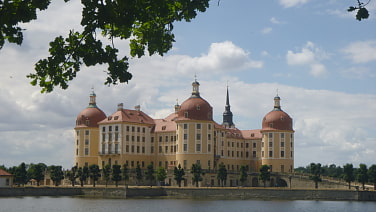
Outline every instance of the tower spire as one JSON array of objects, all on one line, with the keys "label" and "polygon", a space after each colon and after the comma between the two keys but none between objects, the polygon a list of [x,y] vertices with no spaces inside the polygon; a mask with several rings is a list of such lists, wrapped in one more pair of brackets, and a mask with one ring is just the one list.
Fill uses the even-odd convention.
[{"label": "tower spire", "polygon": [[222,125],[226,127],[227,128],[231,128],[235,127],[234,123],[233,122],[233,115],[230,109],[229,96],[228,86],[227,84],[226,95],[226,100],[225,111],[223,113],[223,121]]},{"label": "tower spire", "polygon": [[96,104],[96,95],[94,91],[94,89],[92,86],[92,91],[90,95],[90,96],[89,106],[87,107],[97,107]]},{"label": "tower spire", "polygon": [[278,91],[277,89],[277,94],[274,98],[274,109],[272,110],[278,111],[282,111],[280,103],[281,98],[278,96]]},{"label": "tower spire", "polygon": [[190,97],[200,97],[199,86],[200,85],[198,81],[197,83],[196,74],[195,76],[195,80],[192,84],[192,96]]}]

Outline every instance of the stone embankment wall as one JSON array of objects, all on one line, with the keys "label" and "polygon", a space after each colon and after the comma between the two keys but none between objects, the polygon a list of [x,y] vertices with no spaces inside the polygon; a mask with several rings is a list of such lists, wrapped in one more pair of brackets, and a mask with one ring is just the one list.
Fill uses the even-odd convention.
[{"label": "stone embankment wall", "polygon": [[263,199],[268,200],[272,199],[287,200],[340,200],[355,201],[359,200],[370,201],[376,201],[376,191],[337,190],[296,189],[250,188],[189,188],[159,187],[145,187],[141,188],[135,187],[124,189],[126,188],[83,188],[79,187],[73,188],[47,188],[36,188],[28,187],[26,188],[0,188],[0,197],[19,196],[79,196],[103,198],[133,198],[152,197],[175,198],[222,199]]}]

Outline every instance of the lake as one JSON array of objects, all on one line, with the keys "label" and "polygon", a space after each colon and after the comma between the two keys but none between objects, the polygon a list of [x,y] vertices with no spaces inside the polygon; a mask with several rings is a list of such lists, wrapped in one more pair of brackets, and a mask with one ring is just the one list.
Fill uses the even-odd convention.
[{"label": "lake", "polygon": [[303,212],[313,212],[317,211],[324,212],[338,211],[345,212],[349,211],[354,212],[358,211],[367,212],[376,211],[376,202],[342,201],[317,201],[307,200],[285,201],[241,200],[201,200],[179,199],[96,199],[90,198],[68,197],[2,197],[0,200],[0,211],[3,212],[56,212],[94,212],[99,211],[114,212],[118,211],[133,212],[150,212],[157,212],[162,211],[175,212],[190,212],[211,211],[220,212],[229,211],[233,212],[250,211],[257,212],[280,211]]}]

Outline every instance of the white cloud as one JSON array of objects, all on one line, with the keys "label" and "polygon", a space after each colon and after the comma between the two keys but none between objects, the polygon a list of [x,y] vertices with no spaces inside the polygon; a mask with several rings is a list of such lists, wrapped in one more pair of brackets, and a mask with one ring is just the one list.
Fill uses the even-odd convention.
[{"label": "white cloud", "polygon": [[329,55],[319,48],[316,47],[314,43],[310,42],[307,42],[305,46],[301,49],[301,52],[298,52],[294,53],[293,51],[289,50],[286,55],[287,64],[293,66],[299,65],[302,66],[308,66],[310,69],[310,74],[315,77],[321,77],[326,75],[327,73],[326,67],[320,62],[323,60],[329,58]]},{"label": "white cloud", "polygon": [[261,31],[262,34],[268,34],[272,32],[272,28],[270,27],[265,27],[267,28],[263,28]]},{"label": "white cloud", "polygon": [[362,41],[354,42],[350,44],[341,51],[346,54],[346,57],[350,59],[355,63],[366,63],[372,61],[376,61],[376,40],[370,40],[366,41]]},{"label": "white cloud", "polygon": [[304,4],[308,2],[308,0],[279,0],[279,3],[286,8],[292,7]]}]

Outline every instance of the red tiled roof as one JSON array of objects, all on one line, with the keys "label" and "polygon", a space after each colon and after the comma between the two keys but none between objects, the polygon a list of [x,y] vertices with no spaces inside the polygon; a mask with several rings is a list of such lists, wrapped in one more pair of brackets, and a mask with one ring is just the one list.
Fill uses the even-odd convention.
[{"label": "red tiled roof", "polygon": [[0,176],[13,176],[13,175],[2,169],[0,169]]},{"label": "red tiled roof", "polygon": [[176,131],[176,123],[175,121],[177,118],[178,117],[176,113],[173,113],[169,115],[169,116],[164,119],[156,119],[154,120],[156,125],[155,126],[155,132],[167,132]]},{"label": "red tiled roof", "polygon": [[116,111],[116,112],[109,116],[105,119],[99,122],[99,124],[113,123],[120,122],[127,122],[134,123],[149,124],[153,125],[155,124],[153,119],[142,111],[125,109],[123,109]]},{"label": "red tiled roof", "polygon": [[260,129],[255,129],[257,130],[241,130],[242,135],[244,139],[260,139],[262,138],[262,134]]}]

